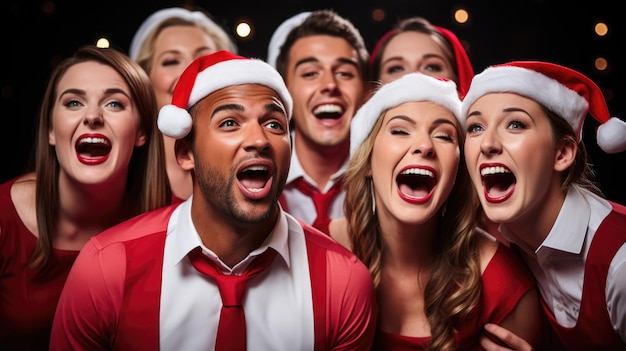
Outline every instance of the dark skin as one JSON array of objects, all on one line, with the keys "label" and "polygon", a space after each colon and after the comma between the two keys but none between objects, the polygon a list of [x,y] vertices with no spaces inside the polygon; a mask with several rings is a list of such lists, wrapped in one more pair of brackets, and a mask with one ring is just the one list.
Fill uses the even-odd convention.
[{"label": "dark skin", "polygon": [[194,143],[185,138],[176,142],[177,159],[182,168],[194,171],[193,195],[191,213],[193,223],[205,246],[217,254],[223,262],[232,267],[261,245],[275,226],[279,216],[278,198],[285,184],[289,170],[291,151],[287,114],[278,94],[268,87],[256,84],[244,84],[221,89],[206,96],[192,108]]}]

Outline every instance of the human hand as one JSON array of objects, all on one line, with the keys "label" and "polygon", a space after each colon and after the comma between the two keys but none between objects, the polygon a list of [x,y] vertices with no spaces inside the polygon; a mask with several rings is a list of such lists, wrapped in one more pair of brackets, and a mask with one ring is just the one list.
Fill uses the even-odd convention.
[{"label": "human hand", "polygon": [[[486,334],[480,337],[480,345],[487,351],[501,351],[506,350],[529,351],[534,351],[534,349],[528,342],[506,329],[495,324],[488,323],[484,327]],[[507,345],[505,347],[501,344]]]}]

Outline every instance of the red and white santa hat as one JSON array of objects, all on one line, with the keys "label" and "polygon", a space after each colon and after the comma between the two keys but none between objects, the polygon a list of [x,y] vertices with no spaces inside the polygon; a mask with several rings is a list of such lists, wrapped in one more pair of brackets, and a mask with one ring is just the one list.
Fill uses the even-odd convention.
[{"label": "red and white santa hat", "polygon": [[178,139],[185,137],[190,131],[192,127],[192,119],[188,111],[196,103],[208,95],[222,88],[245,84],[258,84],[266,86],[274,90],[279,96],[285,107],[289,119],[292,113],[292,99],[282,78],[276,70],[265,62],[259,59],[253,59],[240,56],[225,50],[220,51],[197,58],[187,67],[180,77],[175,87],[171,104],[163,106],[159,112],[157,123],[159,129],[163,134]]},{"label": "red and white santa hat", "polygon": [[290,32],[304,22],[304,20],[313,12],[307,11],[297,14],[287,19],[278,26],[272,35],[269,42],[266,62],[276,68],[276,62],[281,50],[282,46],[284,43]]},{"label": "red and white santa hat", "polygon": [[534,100],[566,120],[578,135],[578,141],[582,140],[582,132],[584,119],[588,113],[600,123],[597,132],[597,142],[601,149],[608,153],[616,153],[626,150],[626,123],[618,118],[610,116],[606,102],[600,88],[590,79],[584,75],[569,68],[551,63],[536,61],[516,61],[489,67],[473,78],[471,86],[463,101],[462,115],[464,121],[471,106],[479,97],[490,93],[507,92],[519,94]]},{"label": "red and white santa hat", "polygon": [[406,102],[431,101],[446,108],[452,112],[461,124],[461,103],[455,82],[448,79],[429,76],[418,72],[414,72],[405,75],[391,82],[382,85],[368,101],[362,105],[352,119],[350,131],[350,155],[352,156],[371,132],[376,122],[383,112]]}]

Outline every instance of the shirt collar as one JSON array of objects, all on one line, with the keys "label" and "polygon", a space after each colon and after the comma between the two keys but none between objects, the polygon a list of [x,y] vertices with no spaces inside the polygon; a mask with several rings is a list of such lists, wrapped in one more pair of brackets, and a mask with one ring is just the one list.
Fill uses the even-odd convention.
[{"label": "shirt collar", "polygon": [[[191,208],[192,196],[179,205],[178,209],[173,213],[168,230],[168,236],[172,234],[175,253],[175,261],[177,265],[190,251],[199,246],[209,253],[210,256],[217,259],[217,255],[203,245],[199,235],[194,226],[191,216]],[[288,238],[288,224],[285,214],[281,208],[279,216],[279,219],[269,235],[260,247],[250,252],[246,258],[242,262],[247,260],[252,256],[256,256],[260,254],[270,247],[277,251],[278,255],[282,257],[288,267],[290,266]]]},{"label": "shirt collar", "polygon": [[[310,183],[317,186],[317,183],[310,178],[304,171],[298,157],[295,147],[292,147],[292,153],[290,167],[288,176],[286,184],[288,184],[301,177],[303,177]],[[327,183],[327,188],[329,188],[342,176],[343,176],[347,168],[349,162],[349,158],[347,156],[339,170],[333,174],[330,178],[331,182]],[[293,140],[295,140],[295,134],[292,135]]]},{"label": "shirt collar", "polygon": [[568,253],[577,254],[581,253],[584,243],[591,214],[591,207],[581,192],[579,192],[576,186],[571,186],[568,191],[565,200],[553,227],[546,238],[536,251],[539,257],[544,248],[548,248]]}]

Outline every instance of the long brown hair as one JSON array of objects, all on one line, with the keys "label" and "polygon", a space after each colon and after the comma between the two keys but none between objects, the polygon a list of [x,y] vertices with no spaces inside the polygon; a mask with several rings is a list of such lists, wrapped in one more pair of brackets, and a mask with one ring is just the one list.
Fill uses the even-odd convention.
[{"label": "long brown hair", "polygon": [[70,67],[83,62],[95,61],[111,67],[123,78],[129,88],[140,115],[140,123],[146,137],[146,144],[134,149],[129,165],[126,190],[129,199],[135,202],[129,217],[169,204],[171,195],[164,163],[163,142],[156,125],[157,108],[155,95],[148,77],[141,67],[120,51],[112,48],[99,48],[91,45],[79,48],[74,54],[57,65],[52,73],[43,97],[38,123],[35,150],[36,194],[36,213],[39,236],[30,264],[41,272],[45,272],[53,266],[52,253],[52,241],[57,228],[60,207],[59,190],[59,177],[60,167],[54,147],[49,144],[48,133],[51,127],[52,112],[58,96],[57,85]]}]

